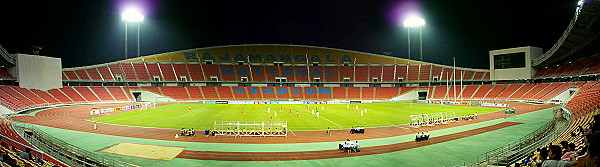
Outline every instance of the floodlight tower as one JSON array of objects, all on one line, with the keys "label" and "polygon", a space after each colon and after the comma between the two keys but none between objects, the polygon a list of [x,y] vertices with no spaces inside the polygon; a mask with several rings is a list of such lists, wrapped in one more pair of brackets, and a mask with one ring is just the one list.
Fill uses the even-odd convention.
[{"label": "floodlight tower", "polygon": [[122,15],[122,20],[125,21],[125,59],[129,58],[128,57],[127,44],[127,34],[128,24],[129,22],[133,23],[137,23],[138,27],[137,34],[137,55],[139,58],[140,54],[139,36],[140,32],[140,23],[144,20],[144,16],[137,10],[133,9],[127,9]]},{"label": "floodlight tower", "polygon": [[408,35],[408,56],[409,60],[411,58],[410,45],[410,29],[413,28],[419,28],[420,40],[420,58],[421,62],[423,60],[422,49],[422,27],[424,27],[425,23],[425,22],[422,18],[416,17],[412,17],[404,21],[404,26],[407,27]]}]

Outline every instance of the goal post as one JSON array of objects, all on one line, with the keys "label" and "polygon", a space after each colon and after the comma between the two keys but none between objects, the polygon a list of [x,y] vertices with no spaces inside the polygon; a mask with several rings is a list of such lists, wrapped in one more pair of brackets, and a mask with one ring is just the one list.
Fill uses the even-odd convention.
[{"label": "goal post", "polygon": [[442,113],[431,113],[433,114],[428,114],[430,115],[430,119],[432,119],[434,121],[438,121],[442,119],[443,117]]},{"label": "goal post", "polygon": [[153,108],[155,107],[155,103],[149,102],[140,102],[142,110],[148,110],[149,108]]},{"label": "goal post", "polygon": [[453,111],[448,111],[450,112],[445,112],[441,113],[443,117],[444,118],[446,119],[455,118],[455,112]]},{"label": "goal post", "polygon": [[271,136],[280,136],[287,137],[288,130],[287,121],[271,121],[273,122],[267,121],[215,121],[214,128],[213,132],[215,136],[241,136],[239,137],[246,136],[256,136],[260,137]]}]

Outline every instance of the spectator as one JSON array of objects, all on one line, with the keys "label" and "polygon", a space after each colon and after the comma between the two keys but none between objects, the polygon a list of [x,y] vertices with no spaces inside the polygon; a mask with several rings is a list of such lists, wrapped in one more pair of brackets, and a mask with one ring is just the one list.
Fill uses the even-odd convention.
[{"label": "spectator", "polygon": [[595,132],[589,135],[591,136],[588,139],[588,143],[589,143],[587,151],[587,157],[585,161],[585,166],[590,167],[597,167],[600,163],[600,132]]},{"label": "spectator", "polygon": [[41,158],[37,157],[33,154],[30,154],[30,158],[33,163],[36,163],[42,165],[44,164],[44,162]]},{"label": "spectator", "polygon": [[20,152],[16,154],[22,159],[29,160],[30,160],[30,156],[29,154],[31,153],[28,153],[32,150],[29,148],[25,148],[27,149],[23,152]]},{"label": "spectator", "polygon": [[539,153],[538,155],[534,161],[528,164],[531,167],[541,167],[542,163],[545,161],[548,156],[548,150],[545,148],[541,148],[543,149],[539,149]]},{"label": "spectator", "polygon": [[568,144],[570,144],[566,141],[561,141],[560,144],[562,152],[562,154],[561,155],[567,152],[568,148]]},{"label": "spectator", "polygon": [[561,159],[563,159],[563,160],[568,158],[572,155],[570,154],[576,154],[575,149],[576,147],[574,143],[570,143],[568,146],[568,152],[564,153],[562,157],[561,155]]},{"label": "spectator", "polygon": [[9,166],[13,166],[16,165],[12,163],[13,159],[5,152],[2,150],[0,153],[1,159],[2,157],[2,162],[3,162],[9,165]]},{"label": "spectator", "polygon": [[566,161],[560,160],[562,153],[561,147],[556,145],[551,145],[549,148],[549,153],[548,151],[549,159],[544,161],[543,162],[541,166],[544,167],[560,167],[573,166],[574,164],[574,163],[570,161]]}]

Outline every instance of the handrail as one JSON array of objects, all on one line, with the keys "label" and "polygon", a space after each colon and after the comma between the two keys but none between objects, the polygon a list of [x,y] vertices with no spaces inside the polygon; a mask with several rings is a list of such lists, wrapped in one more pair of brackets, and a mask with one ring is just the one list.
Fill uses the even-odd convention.
[{"label": "handrail", "polygon": [[[515,161],[520,158],[522,158],[520,154],[514,154],[517,153],[523,153],[526,155],[536,149],[552,141],[562,134],[565,130],[570,125],[572,120],[572,116],[571,112],[567,109],[563,108],[562,113],[563,118],[567,121],[563,125],[557,128],[555,126],[558,119],[555,117],[550,121],[543,126],[523,137],[508,144],[479,155],[477,158],[477,164],[481,164],[485,163],[490,164],[497,164],[501,162],[507,163],[510,161]],[[536,136],[545,136],[540,139],[536,139]],[[559,107],[551,108],[556,111]],[[555,129],[550,132],[547,131],[551,129]],[[533,141],[531,140],[536,140],[532,143],[527,143]]]},{"label": "handrail", "polygon": [[110,166],[133,167],[137,167],[137,165],[132,164],[120,161],[85,150],[61,140],[52,136],[41,130],[34,125],[15,121],[11,121],[14,130],[24,131],[25,129],[29,130],[33,133],[29,139],[32,144],[36,144],[38,146],[42,149],[46,149],[45,151],[49,154],[72,166]]}]

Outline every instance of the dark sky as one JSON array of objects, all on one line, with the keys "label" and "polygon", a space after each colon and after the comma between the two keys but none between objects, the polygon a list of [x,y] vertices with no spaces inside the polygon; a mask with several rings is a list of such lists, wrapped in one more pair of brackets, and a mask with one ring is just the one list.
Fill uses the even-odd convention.
[{"label": "dark sky", "polygon": [[[577,0],[532,1],[514,0],[454,0],[418,1],[388,0],[383,1],[371,0],[294,0],[234,1],[172,1],[83,0],[79,1],[11,1],[11,5],[6,4],[0,7],[0,44],[11,53],[31,53],[33,44],[43,46],[42,55],[62,58],[63,67],[74,67],[104,63],[124,59],[124,24],[120,19],[120,5],[127,3],[138,3],[146,9],[144,22],[141,27],[141,55],[145,55],[196,48],[215,46],[243,44],[291,44],[321,46],[381,54],[385,52],[392,52],[393,56],[407,58],[407,30],[394,21],[404,16],[411,7],[418,7],[427,23],[423,31],[424,61],[448,65],[452,65],[452,56],[457,58],[457,66],[476,68],[488,68],[488,50],[525,46],[536,46],[548,50],[560,37],[574,14]],[[136,26],[129,26],[129,56],[135,56]],[[412,59],[418,58],[418,31],[411,31]]]}]

